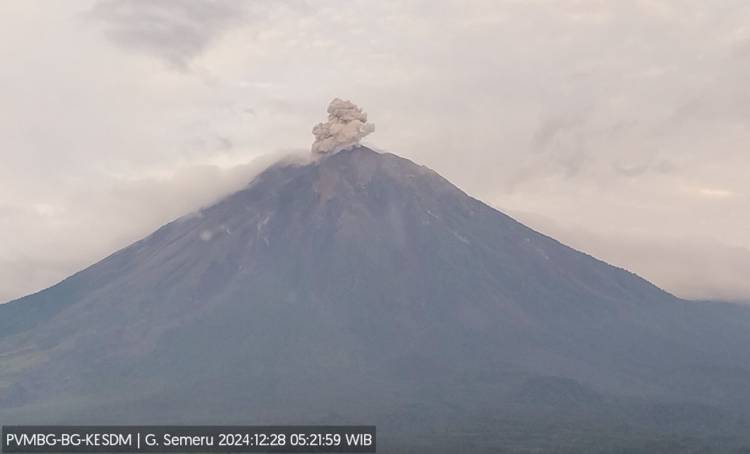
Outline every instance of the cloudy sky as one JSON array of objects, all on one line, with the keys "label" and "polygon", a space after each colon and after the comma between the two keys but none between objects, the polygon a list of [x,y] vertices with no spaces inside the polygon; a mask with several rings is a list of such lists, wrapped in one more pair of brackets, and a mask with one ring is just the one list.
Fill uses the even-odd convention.
[{"label": "cloudy sky", "polygon": [[312,126],[325,118],[325,107],[334,96],[352,100],[364,108],[377,129],[365,142],[430,166],[474,196],[575,247],[636,272],[682,297],[750,300],[750,3],[744,0],[394,1],[279,1],[117,0],[79,1],[9,0],[0,3],[0,232],[0,300],[11,299],[49,285],[145,235],[162,224],[243,185],[265,163],[281,153],[310,149]]}]

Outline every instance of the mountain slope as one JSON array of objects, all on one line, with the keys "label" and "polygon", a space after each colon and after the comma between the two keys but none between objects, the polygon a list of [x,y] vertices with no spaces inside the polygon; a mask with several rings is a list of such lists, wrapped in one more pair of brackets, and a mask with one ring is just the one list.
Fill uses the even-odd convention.
[{"label": "mountain slope", "polygon": [[488,432],[523,445],[532,439],[497,430],[497,424],[525,431],[547,420],[554,431],[580,439],[580,431],[643,433],[646,441],[663,432],[738,437],[742,420],[750,415],[750,310],[741,306],[682,302],[633,274],[576,251],[530,229],[464,193],[432,171],[401,158],[359,147],[304,165],[276,164],[242,190],[199,212],[180,219],[51,288],[0,307],[0,422],[243,422],[376,422],[386,440],[414,440],[414,433],[428,433],[457,422],[483,424]]}]

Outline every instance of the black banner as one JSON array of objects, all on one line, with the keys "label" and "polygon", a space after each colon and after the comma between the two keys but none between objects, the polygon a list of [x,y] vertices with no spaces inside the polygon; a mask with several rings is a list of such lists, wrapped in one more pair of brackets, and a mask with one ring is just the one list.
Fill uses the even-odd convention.
[{"label": "black banner", "polygon": [[2,449],[4,453],[170,453],[174,452],[235,453],[277,452],[292,453],[344,452],[357,453],[376,453],[376,426],[3,426],[2,431]]}]

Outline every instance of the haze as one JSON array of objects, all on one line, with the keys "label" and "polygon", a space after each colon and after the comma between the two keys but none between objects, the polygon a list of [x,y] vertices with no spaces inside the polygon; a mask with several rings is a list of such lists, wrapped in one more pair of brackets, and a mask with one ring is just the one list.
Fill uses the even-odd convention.
[{"label": "haze", "polygon": [[750,5],[742,1],[485,1],[347,1],[80,1],[54,2],[20,0],[0,2],[0,57],[0,237],[0,297],[3,301],[42,289],[139,238],[163,224],[244,185],[260,167],[279,154],[310,149],[313,125],[325,120],[325,107],[336,96],[361,105],[378,130],[363,141],[431,167],[471,194],[547,234],[609,262],[632,270],[681,297],[750,301],[750,190],[749,167],[750,71]]}]

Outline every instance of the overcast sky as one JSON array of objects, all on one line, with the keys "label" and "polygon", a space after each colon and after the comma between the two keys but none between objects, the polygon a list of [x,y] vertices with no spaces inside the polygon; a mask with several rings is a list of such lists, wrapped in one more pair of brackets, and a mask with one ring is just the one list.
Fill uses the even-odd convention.
[{"label": "overcast sky", "polygon": [[245,184],[271,155],[310,148],[312,126],[325,118],[325,107],[333,97],[350,99],[364,108],[377,129],[365,142],[432,167],[472,195],[573,246],[642,275],[680,297],[750,300],[750,4],[746,0],[538,1],[279,1],[117,0],[85,1],[7,0],[0,3],[0,245],[0,301],[46,287],[154,230],[160,225]]}]

